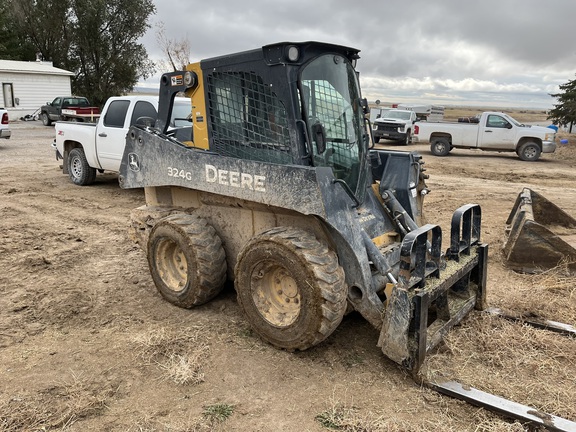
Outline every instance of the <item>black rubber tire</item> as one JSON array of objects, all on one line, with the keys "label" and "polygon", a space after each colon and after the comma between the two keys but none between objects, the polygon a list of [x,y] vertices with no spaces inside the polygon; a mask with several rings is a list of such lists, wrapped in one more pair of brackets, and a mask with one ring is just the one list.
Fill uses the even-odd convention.
[{"label": "black rubber tire", "polygon": [[406,137],[404,140],[400,141],[401,145],[408,145],[412,144],[412,136],[411,131],[409,128],[406,135]]},{"label": "black rubber tire", "polygon": [[73,148],[68,155],[68,170],[69,176],[72,182],[77,185],[84,186],[94,183],[96,176],[96,169],[89,166],[84,152],[82,148]]},{"label": "black rubber tire", "polygon": [[42,124],[45,126],[49,126],[53,123],[52,122],[49,117],[47,113],[46,112],[42,112],[41,115]]},{"label": "black rubber tire", "polygon": [[147,255],[150,272],[156,287],[161,295],[169,302],[180,307],[189,308],[206,303],[221,292],[225,284],[227,266],[225,253],[221,240],[212,226],[208,225],[205,219],[189,214],[174,214],[161,219],[155,224],[150,233],[147,246]]},{"label": "black rubber tire", "polygon": [[305,350],[325,340],[339,325],[345,313],[347,305],[347,292],[344,272],[335,253],[321,243],[311,234],[299,229],[279,227],[267,231],[251,239],[245,246],[239,255],[235,270],[235,283],[239,303],[254,330],[261,338],[277,347],[289,350]]},{"label": "black rubber tire", "polygon": [[541,154],[541,150],[537,143],[533,142],[527,142],[518,147],[517,153],[520,159],[524,161],[534,161],[538,160]]},{"label": "black rubber tire", "polygon": [[438,156],[446,156],[450,153],[451,148],[450,144],[447,138],[440,137],[442,138],[434,138],[431,143],[431,151],[433,155]]}]

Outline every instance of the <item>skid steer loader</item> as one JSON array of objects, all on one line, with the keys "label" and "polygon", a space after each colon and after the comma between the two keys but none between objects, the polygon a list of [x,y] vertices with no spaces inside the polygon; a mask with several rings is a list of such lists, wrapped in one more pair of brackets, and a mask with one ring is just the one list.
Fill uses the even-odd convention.
[{"label": "skid steer loader", "polygon": [[[417,153],[371,150],[366,99],[362,99],[355,65],[360,50],[318,42],[272,44],[250,51],[205,60],[161,77],[159,110],[155,126],[135,126],[129,130],[119,178],[122,188],[145,188],[146,205],[132,211],[131,224],[135,241],[146,251],[152,279],[163,298],[186,309],[209,301],[221,291],[227,279],[234,281],[238,302],[255,332],[267,342],[286,350],[305,350],[323,341],[336,329],[346,312],[357,311],[381,333],[377,342],[386,356],[416,374],[429,351],[437,345],[445,333],[472,310],[484,308],[488,245],[480,242],[481,209],[475,204],[464,205],[453,214],[449,249],[442,251],[442,231],[438,225],[424,223],[421,204],[427,191],[422,159]],[[180,92],[192,99],[192,125],[179,140],[167,128],[175,95]]]}]

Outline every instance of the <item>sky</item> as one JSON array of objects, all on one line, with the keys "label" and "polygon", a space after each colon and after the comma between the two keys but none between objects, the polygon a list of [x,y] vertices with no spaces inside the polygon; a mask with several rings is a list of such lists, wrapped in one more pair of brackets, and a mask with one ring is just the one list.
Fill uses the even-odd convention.
[{"label": "sky", "polygon": [[[157,12],[149,18],[151,27],[141,41],[152,60],[162,60],[164,56],[156,39],[159,23],[163,23],[167,37],[173,40],[189,40],[192,49],[191,62],[235,52],[248,50],[276,42],[312,40],[349,46],[362,50],[357,66],[363,95],[370,102],[436,104],[450,106],[514,107],[541,109],[552,109],[557,100],[549,95],[559,91],[558,86],[576,78],[576,48],[574,30],[576,19],[576,0],[354,0],[256,0],[244,1],[216,0],[212,2],[163,0],[153,0]],[[160,74],[156,74],[145,82],[157,84]]]}]

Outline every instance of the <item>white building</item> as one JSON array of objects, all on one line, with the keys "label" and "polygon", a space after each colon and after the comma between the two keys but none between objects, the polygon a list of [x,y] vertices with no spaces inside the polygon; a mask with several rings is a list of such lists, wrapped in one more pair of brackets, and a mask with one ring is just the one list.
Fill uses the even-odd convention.
[{"label": "white building", "polygon": [[40,61],[30,62],[6,60],[0,60],[0,75],[1,91],[0,106],[5,107],[8,112],[10,121],[16,120],[28,114],[33,115],[42,105],[58,96],[71,96],[71,77],[74,73],[54,67],[51,62]]}]

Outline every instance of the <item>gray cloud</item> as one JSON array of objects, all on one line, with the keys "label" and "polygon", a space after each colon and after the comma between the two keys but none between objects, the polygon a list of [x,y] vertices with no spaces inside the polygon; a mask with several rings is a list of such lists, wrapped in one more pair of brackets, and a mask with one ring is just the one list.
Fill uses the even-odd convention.
[{"label": "gray cloud", "polygon": [[[574,78],[576,67],[576,53],[570,33],[576,13],[576,2],[563,0],[485,0],[476,2],[415,0],[400,2],[368,0],[355,1],[333,0],[316,2],[300,0],[254,0],[248,3],[224,0],[210,3],[195,1],[178,3],[173,0],[155,0],[157,11],[151,22],[164,22],[168,36],[175,39],[188,38],[193,49],[191,61],[254,48],[266,44],[286,40],[318,40],[352,46],[362,50],[359,65],[364,95],[370,99],[423,101],[461,104],[491,102],[511,106],[551,107],[555,100],[547,95],[557,90],[557,85]],[[153,59],[163,57],[154,38],[154,26],[142,41]]]}]

